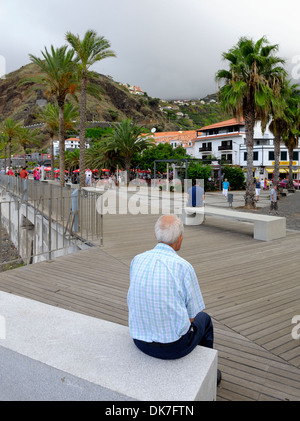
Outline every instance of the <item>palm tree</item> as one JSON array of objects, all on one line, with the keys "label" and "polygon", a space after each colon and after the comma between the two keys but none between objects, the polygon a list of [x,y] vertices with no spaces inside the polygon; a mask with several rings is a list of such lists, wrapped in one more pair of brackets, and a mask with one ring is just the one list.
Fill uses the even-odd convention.
[{"label": "palm tree", "polygon": [[54,137],[58,132],[59,128],[58,107],[53,105],[49,103],[44,107],[42,108],[36,116],[38,121],[44,123],[47,127],[50,136],[51,162],[51,180],[54,180],[54,149],[53,145]]},{"label": "palm tree", "polygon": [[117,154],[115,152],[110,146],[110,140],[104,138],[99,141],[94,142],[93,146],[89,148],[86,152],[86,163],[87,167],[100,170],[104,168],[108,168],[114,170],[118,167],[124,167],[125,162],[123,158]]},{"label": "palm tree", "polygon": [[79,167],[79,148],[78,150],[77,148],[72,151],[66,151],[66,166],[69,172],[70,171],[74,170]]},{"label": "palm tree", "polygon": [[24,168],[26,165],[26,150],[29,146],[33,145],[37,145],[39,143],[38,134],[38,130],[34,130],[24,127],[20,127],[17,133],[16,138],[18,142],[22,147],[24,152]]},{"label": "palm tree", "polygon": [[280,150],[280,145],[283,139],[283,135],[285,130],[286,125],[286,121],[284,117],[277,117],[273,118],[269,126],[269,131],[273,134],[274,138],[273,142],[274,144],[274,172],[273,183],[274,185],[278,185],[279,179],[279,172]]},{"label": "palm tree", "polygon": [[80,187],[85,186],[85,176],[84,172],[85,166],[85,145],[86,123],[86,114],[87,92],[88,77],[89,69],[92,65],[101,60],[110,57],[115,57],[115,53],[109,49],[111,44],[103,37],[99,37],[96,32],[92,30],[88,30],[85,34],[83,40],[80,39],[79,35],[75,35],[68,31],[65,37],[76,53],[76,57],[81,80],[81,92],[80,115],[80,167],[82,170],[80,174]]},{"label": "palm tree", "polygon": [[130,119],[126,119],[121,121],[121,123],[114,123],[112,132],[105,138],[106,144],[105,149],[106,153],[114,152],[120,159],[121,156],[124,160],[125,165],[125,169],[127,173],[127,184],[130,180],[130,172],[131,160],[134,154],[138,152],[141,152],[153,144],[153,139],[143,134],[145,131],[142,127],[138,126]]},{"label": "palm tree", "polygon": [[255,198],[253,180],[253,159],[254,127],[256,122],[260,121],[263,132],[269,119],[271,105],[275,109],[280,90],[280,85],[286,73],[281,65],[285,62],[273,54],[278,50],[278,45],[270,45],[264,36],[256,42],[251,39],[242,37],[235,46],[225,53],[223,53],[223,58],[229,62],[229,70],[219,70],[216,75],[217,81],[223,81],[226,83],[221,88],[219,94],[221,102],[227,112],[232,112],[239,121],[243,117],[245,121],[247,156],[247,179],[245,199],[245,206],[251,208],[255,208]]},{"label": "palm tree", "polygon": [[[51,158],[51,179],[54,180],[54,151],[53,144],[54,136],[58,134],[59,130],[59,109],[57,104],[54,105],[49,103],[40,110],[38,114],[36,114],[37,120],[43,123],[47,126],[50,136]],[[76,126],[78,115],[79,117],[78,107],[70,103],[66,103],[68,104],[64,104],[64,140],[65,138],[66,130],[72,130]]]},{"label": "palm tree", "polygon": [[6,136],[7,140],[8,150],[8,166],[11,167],[11,156],[12,142],[17,136],[19,130],[20,130],[21,126],[19,122],[17,122],[11,118],[6,118],[3,122],[1,126],[1,130],[4,136]]},{"label": "palm tree", "polygon": [[288,101],[289,102],[295,86],[290,84],[290,81],[284,79],[281,85],[280,90],[280,94],[279,98],[280,106],[278,110],[273,110],[272,115],[272,119],[269,126],[269,129],[274,136],[274,162],[275,160],[274,171],[273,184],[278,186],[279,178],[279,172],[280,150],[280,145],[283,140],[283,137],[287,130],[288,127],[287,114]]},{"label": "palm tree", "polygon": [[285,110],[286,122],[286,126],[283,135],[283,140],[285,144],[288,149],[289,159],[289,176],[288,187],[292,189],[294,188],[293,181],[293,153],[298,144],[298,140],[300,135],[300,93],[298,84],[293,84],[290,89],[290,95],[287,101],[287,106]]},{"label": "palm tree", "polygon": [[0,146],[1,150],[3,147],[4,151],[4,166],[5,172],[6,170],[7,164],[6,166],[7,153],[8,137],[6,134],[2,133],[0,133]]},{"label": "palm tree", "polygon": [[[21,83],[36,82],[46,86],[48,94],[56,99],[59,109],[59,132],[60,156],[60,171],[63,175],[65,172],[65,149],[64,126],[64,106],[66,98],[69,94],[74,95],[76,88],[76,78],[75,80],[76,70],[75,63],[73,59],[74,55],[74,50],[67,50],[67,46],[65,46],[55,49],[52,45],[50,53],[46,47],[44,52],[42,52],[43,59],[37,57],[31,54],[29,56],[32,62],[38,66],[42,72],[41,76],[34,78],[27,78]],[[60,177],[61,186],[64,186],[65,181],[64,177]]]}]

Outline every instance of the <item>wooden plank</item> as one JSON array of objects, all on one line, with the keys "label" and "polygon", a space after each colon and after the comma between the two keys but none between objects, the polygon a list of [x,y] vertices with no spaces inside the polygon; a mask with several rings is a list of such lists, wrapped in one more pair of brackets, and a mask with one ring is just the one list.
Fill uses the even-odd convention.
[{"label": "wooden plank", "polygon": [[[185,227],[183,246],[179,254],[193,265],[197,274],[208,312],[213,317],[215,329],[215,346],[219,353],[219,366],[223,374],[223,379],[218,391],[218,400],[256,401],[261,400],[300,400],[300,350],[297,341],[291,339],[291,315],[297,314],[300,294],[297,263],[290,251],[300,246],[300,233],[288,232],[286,238],[266,243],[253,240],[251,230],[247,225],[237,227],[229,221],[215,226],[209,223],[199,227]],[[129,283],[129,268],[131,260],[135,255],[155,246],[154,227],[157,215],[106,215],[104,219],[104,244],[102,248],[96,247],[71,255],[55,259],[52,263],[44,262],[0,274],[0,289],[64,308],[125,325],[128,323],[127,294]]]}]

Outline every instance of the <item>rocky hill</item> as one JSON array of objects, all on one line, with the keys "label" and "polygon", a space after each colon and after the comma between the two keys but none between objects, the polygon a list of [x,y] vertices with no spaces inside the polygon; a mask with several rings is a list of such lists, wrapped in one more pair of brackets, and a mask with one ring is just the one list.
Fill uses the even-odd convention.
[{"label": "rocky hill", "polygon": [[[110,78],[100,74],[96,74],[93,80],[102,90],[103,92],[101,101],[93,99],[89,99],[88,106],[88,120],[110,121],[119,120],[128,117],[133,118],[137,123],[146,125],[166,125],[166,119],[162,112],[160,111],[156,102],[150,100],[147,96],[139,97],[130,93],[126,87],[122,86],[115,82]],[[37,76],[39,69],[33,64],[29,64],[7,75],[6,78],[0,81],[0,122],[9,117],[22,122],[25,125],[35,124],[35,114],[43,100],[49,101],[43,90],[37,89],[33,92],[28,92],[28,85],[19,85],[20,81],[24,78]]]},{"label": "rocky hill", "polygon": [[[102,121],[109,122],[120,121],[125,118],[131,118],[138,124],[150,129],[155,127],[157,131],[190,130],[199,128],[203,125],[213,123],[223,118],[224,116],[218,103],[216,95],[210,95],[202,100],[191,101],[177,108],[182,112],[182,116],[176,114],[175,110],[166,110],[165,106],[160,99],[149,97],[146,93],[139,95],[131,93],[127,87],[116,82],[110,77],[96,73],[92,81],[102,89],[101,100],[89,98],[87,106],[87,121]],[[32,85],[30,91],[27,85],[19,85],[24,78],[36,76],[39,72],[39,68],[31,63],[7,75],[5,79],[0,80],[0,122],[10,117],[26,126],[36,124],[36,114],[41,106],[49,101],[44,90]],[[42,147],[46,147],[49,139],[45,131],[43,135]],[[169,103],[174,107],[175,101]],[[71,97],[68,101],[75,101]]]}]

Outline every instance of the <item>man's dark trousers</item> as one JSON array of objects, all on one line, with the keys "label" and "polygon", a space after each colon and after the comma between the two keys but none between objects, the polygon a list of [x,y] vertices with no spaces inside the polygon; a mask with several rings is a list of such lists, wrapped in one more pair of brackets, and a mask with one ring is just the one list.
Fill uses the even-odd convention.
[{"label": "man's dark trousers", "polygon": [[189,331],[178,340],[174,342],[165,344],[154,342],[150,343],[134,339],[134,342],[141,351],[150,356],[162,359],[175,359],[180,358],[188,354],[198,345],[204,346],[209,348],[213,348],[213,325],[210,316],[204,312],[199,312],[196,316],[190,327]]}]

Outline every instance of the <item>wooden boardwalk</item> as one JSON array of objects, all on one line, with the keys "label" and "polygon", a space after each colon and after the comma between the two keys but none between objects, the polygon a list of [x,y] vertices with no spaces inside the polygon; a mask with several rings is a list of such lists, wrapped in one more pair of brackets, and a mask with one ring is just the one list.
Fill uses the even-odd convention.
[{"label": "wooden boardwalk", "polygon": [[[219,366],[224,376],[217,392],[217,400],[240,401],[287,400],[300,401],[300,341],[292,338],[292,318],[300,313],[300,296],[299,265],[296,258],[300,243],[300,231],[289,231],[286,238],[266,243],[252,240],[252,228],[249,224],[209,218],[203,226],[185,227],[184,241],[179,254],[190,262],[195,268],[208,313],[213,317],[215,330],[215,347],[219,352]],[[134,255],[156,245],[153,229],[157,216],[153,215],[124,216],[106,215],[104,219],[104,244],[102,248],[96,247],[71,255],[59,258],[52,262],[44,262],[0,274],[0,289],[74,311],[122,324],[127,326],[127,308],[126,297],[129,284],[129,265]]]}]

